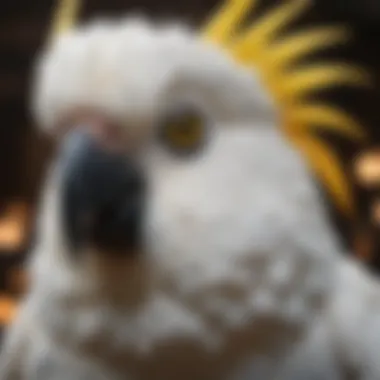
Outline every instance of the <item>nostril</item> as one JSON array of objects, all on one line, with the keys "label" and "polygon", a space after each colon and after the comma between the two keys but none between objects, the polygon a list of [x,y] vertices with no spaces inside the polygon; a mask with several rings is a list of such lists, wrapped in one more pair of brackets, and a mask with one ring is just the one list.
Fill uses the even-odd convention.
[{"label": "nostril", "polygon": [[126,142],[126,136],[123,130],[123,128],[116,124],[102,120],[96,120],[91,122],[87,122],[85,125],[88,130],[92,133],[95,140],[100,146],[109,151],[114,152],[120,152],[124,150]]},{"label": "nostril", "polygon": [[127,135],[124,127],[119,123],[104,115],[100,115],[92,110],[88,111],[81,110],[65,122],[65,127],[62,128],[62,132],[66,133],[70,133],[74,130],[80,130],[92,137],[93,141],[97,143],[99,147],[111,152],[120,152],[124,150],[127,143]]}]

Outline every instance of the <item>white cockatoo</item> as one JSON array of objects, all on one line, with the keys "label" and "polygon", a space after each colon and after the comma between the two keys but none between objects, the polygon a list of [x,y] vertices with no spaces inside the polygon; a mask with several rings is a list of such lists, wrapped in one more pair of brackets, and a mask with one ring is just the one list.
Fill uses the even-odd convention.
[{"label": "white cockatoo", "polygon": [[294,64],[315,51],[335,44],[345,36],[340,29],[325,27],[284,35],[285,28],[305,8],[305,0],[288,0],[251,25],[242,23],[253,2],[248,0],[230,0],[201,32],[133,17],[99,21],[67,29],[76,1],[66,1],[57,25],[61,35],[53,39],[38,61],[33,104],[38,123],[58,137],[59,148],[43,194],[37,238],[30,266],[30,288],[9,331],[1,353],[0,380],[380,380],[380,288],[377,281],[343,253],[312,176],[320,177],[343,210],[352,207],[350,193],[333,152],[309,130],[313,124],[349,138],[362,139],[361,127],[345,112],[309,96],[316,90],[337,85],[358,84],[368,79],[360,70],[347,64],[326,62]]}]

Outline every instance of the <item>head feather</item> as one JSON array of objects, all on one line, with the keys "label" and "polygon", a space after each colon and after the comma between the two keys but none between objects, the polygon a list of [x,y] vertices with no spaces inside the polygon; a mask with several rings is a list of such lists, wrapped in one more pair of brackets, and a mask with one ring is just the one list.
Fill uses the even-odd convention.
[{"label": "head feather", "polygon": [[323,89],[341,86],[360,86],[369,84],[368,75],[360,69],[349,64],[337,62],[305,63],[292,70],[291,65],[308,56],[349,40],[347,31],[341,28],[328,26],[309,29],[285,36],[284,30],[308,8],[309,0],[290,0],[282,3],[246,28],[240,26],[251,9],[251,5],[256,2],[245,0],[229,0],[204,29],[204,37],[214,42],[230,53],[237,61],[249,69],[255,68],[261,75],[264,84],[276,102],[282,118],[282,127],[285,134],[304,156],[331,195],[337,206],[349,216],[353,216],[355,208],[352,188],[337,154],[331,147],[315,134],[319,130],[328,131],[344,138],[360,142],[365,139],[366,134],[357,121],[347,113],[332,104],[310,100],[310,96]]}]

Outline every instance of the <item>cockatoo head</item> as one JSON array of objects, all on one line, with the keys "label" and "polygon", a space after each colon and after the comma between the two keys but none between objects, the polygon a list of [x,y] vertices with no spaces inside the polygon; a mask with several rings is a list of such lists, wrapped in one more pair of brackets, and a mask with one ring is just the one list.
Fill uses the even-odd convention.
[{"label": "cockatoo head", "polygon": [[[339,249],[305,160],[287,139],[279,126],[281,114],[257,76],[217,45],[182,26],[154,24],[140,19],[127,18],[117,22],[100,22],[78,27],[57,40],[45,53],[39,62],[34,105],[39,124],[59,136],[59,148],[48,183],[41,216],[37,263],[57,281],[78,285],[78,281],[110,281],[113,285],[120,272],[122,281],[117,283],[134,301],[131,307],[165,298],[181,309],[189,331],[205,340],[212,334],[200,328],[199,316],[217,319],[227,326],[244,324],[256,316],[265,315],[290,322],[306,321],[319,305],[317,301],[329,286]],[[109,269],[113,275],[102,277]]]}]

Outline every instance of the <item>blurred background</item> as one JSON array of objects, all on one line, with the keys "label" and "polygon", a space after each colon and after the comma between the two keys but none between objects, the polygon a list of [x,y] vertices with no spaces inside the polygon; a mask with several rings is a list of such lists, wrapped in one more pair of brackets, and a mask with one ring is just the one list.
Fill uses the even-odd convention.
[{"label": "blurred background", "polygon": [[[12,319],[15,304],[27,285],[27,281],[23,266],[33,243],[34,220],[44,174],[54,149],[52,142],[37,132],[28,108],[31,76],[35,56],[47,39],[52,15],[57,4],[52,0],[2,0],[0,4],[0,326],[5,325]],[[349,144],[345,141],[339,141],[328,135],[324,136],[336,149],[341,158],[356,194],[359,211],[355,220],[349,220],[337,210],[320,187],[330,211],[331,220],[348,252],[364,262],[370,270],[380,272],[380,61],[380,0],[314,0],[314,4],[307,15],[295,26],[335,22],[349,25],[353,33],[353,40],[349,45],[323,54],[327,58],[339,57],[360,64],[374,75],[372,88],[354,90],[341,88],[317,95],[329,99],[352,113],[369,133],[370,138],[366,145]],[[195,0],[189,1],[163,0],[84,0],[81,12],[81,21],[100,15],[118,16],[129,11],[140,11],[155,17],[178,18],[196,26],[204,20],[218,2],[214,0]],[[269,7],[283,0],[261,0],[259,14]]]}]

